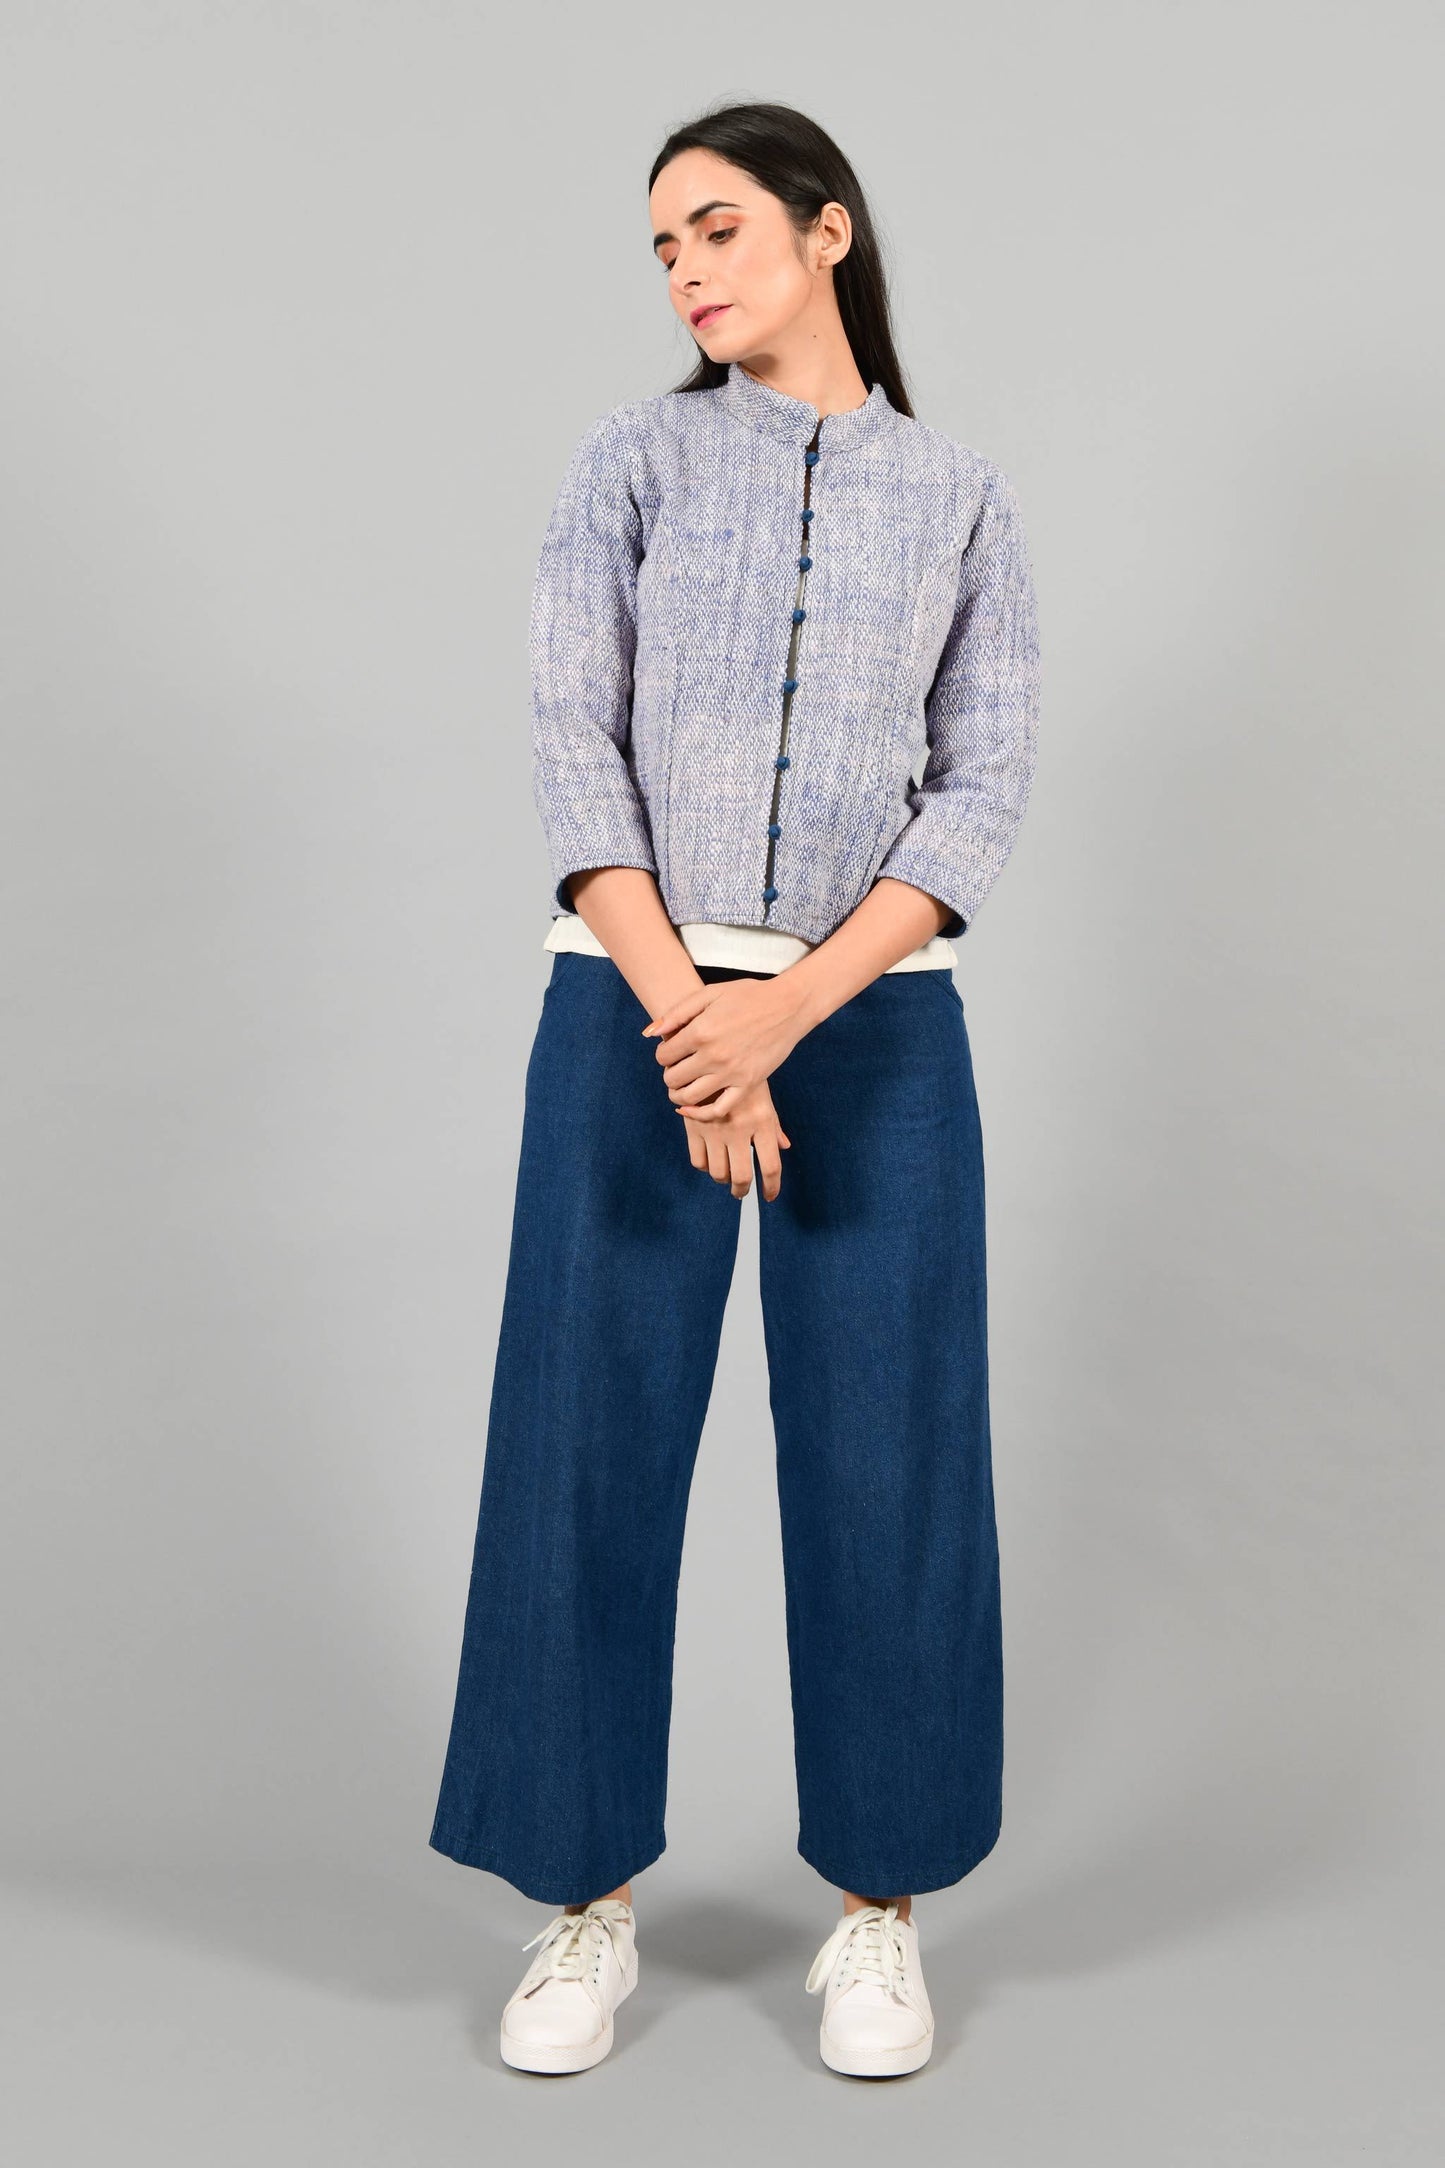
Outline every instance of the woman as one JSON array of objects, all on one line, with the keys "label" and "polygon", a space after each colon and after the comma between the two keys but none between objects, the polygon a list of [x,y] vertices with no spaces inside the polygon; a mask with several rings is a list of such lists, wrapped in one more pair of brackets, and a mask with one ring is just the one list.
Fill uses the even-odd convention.
[{"label": "woman", "polygon": [[827,134],[792,108],[750,105],[721,110],[670,136],[648,178],[653,249],[700,359],[680,389],[618,406],[591,426],[572,457],[543,544],[531,619],[536,797],[551,860],[551,971],[527,1074],[521,1162],[455,1709],[431,1845],[558,1909],[502,2018],[502,2057],[523,2070],[586,2069],[610,2050],[614,2009],[637,1980],[632,1877],[661,1854],[676,1601],[686,1505],[754,1157],[759,1174],[761,1287],[777,1459],[801,1853],[843,1898],[805,1984],[823,1995],[819,2049],[831,2069],[874,2076],[919,2068],[934,2035],[911,1898],[958,1882],[992,1850],[1002,1818],[1001,1619],[988,1405],[983,1160],[970,1051],[948,943],[969,925],[1013,846],[1035,762],[1038,650],[1033,583],[1014,489],[991,461],[913,418],[894,347],[878,244],[857,176]]}]

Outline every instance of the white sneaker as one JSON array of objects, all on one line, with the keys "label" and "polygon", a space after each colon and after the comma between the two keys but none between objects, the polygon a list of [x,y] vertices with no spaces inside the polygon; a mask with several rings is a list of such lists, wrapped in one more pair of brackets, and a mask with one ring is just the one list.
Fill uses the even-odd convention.
[{"label": "white sneaker", "polygon": [[820,2028],[820,2053],[826,2065],[842,2073],[869,2077],[913,2072],[927,2062],[933,2046],[934,2020],[921,1969],[916,1924],[898,1919],[896,1902],[886,1906],[868,1905],[844,1914],[814,1960],[805,1984],[810,1994],[826,1989]]},{"label": "white sneaker", "polygon": [[560,1912],[522,1948],[543,1945],[501,2014],[501,2058],[514,2068],[552,2073],[581,2071],[604,2059],[613,2044],[613,2011],[638,1983],[633,1907],[618,1898],[595,1899],[580,1913]]}]

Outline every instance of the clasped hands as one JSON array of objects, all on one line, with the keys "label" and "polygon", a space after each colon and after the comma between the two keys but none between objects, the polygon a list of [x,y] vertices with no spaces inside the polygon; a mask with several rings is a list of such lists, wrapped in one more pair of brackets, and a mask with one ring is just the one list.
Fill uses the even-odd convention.
[{"label": "clasped hands", "polygon": [[755,1149],[765,1198],[776,1198],[781,1180],[780,1151],[791,1143],[780,1127],[767,1080],[805,1034],[798,1026],[798,1004],[785,984],[786,972],[759,979],[743,978],[706,983],[683,996],[647,1024],[642,1035],[658,1039],[657,1056],[672,1103],[686,1122],[691,1161],[742,1198],[751,1186],[752,1154]]}]

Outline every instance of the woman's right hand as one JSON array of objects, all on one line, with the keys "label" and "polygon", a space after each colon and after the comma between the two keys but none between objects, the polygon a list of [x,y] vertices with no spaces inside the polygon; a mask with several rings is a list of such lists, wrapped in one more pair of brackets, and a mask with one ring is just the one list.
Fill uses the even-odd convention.
[{"label": "woman's right hand", "polygon": [[755,1149],[763,1196],[770,1201],[778,1196],[781,1183],[781,1150],[789,1147],[791,1141],[782,1130],[766,1080],[736,1098],[726,1117],[701,1122],[690,1119],[686,1109],[677,1109],[685,1125],[692,1165],[730,1188],[735,1198],[745,1198],[752,1186],[752,1156]]}]

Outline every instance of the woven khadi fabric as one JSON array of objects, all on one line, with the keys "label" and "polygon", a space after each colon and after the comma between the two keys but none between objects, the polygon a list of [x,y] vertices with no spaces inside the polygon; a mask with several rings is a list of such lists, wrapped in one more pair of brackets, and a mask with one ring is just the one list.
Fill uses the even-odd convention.
[{"label": "woven khadi fabric", "polygon": [[1035,587],[1015,488],[984,455],[895,410],[877,383],[861,407],[827,416],[732,364],[722,386],[623,403],[591,425],[571,456],[542,543],[530,616],[533,784],[552,869],[551,917],[570,913],[569,876],[602,865],[636,866],[655,874],[670,921],[771,927],[815,944],[830,935],[882,875],[911,883],[949,907],[944,938],[965,932],[1010,854],[1035,772],[1040,670]]}]

